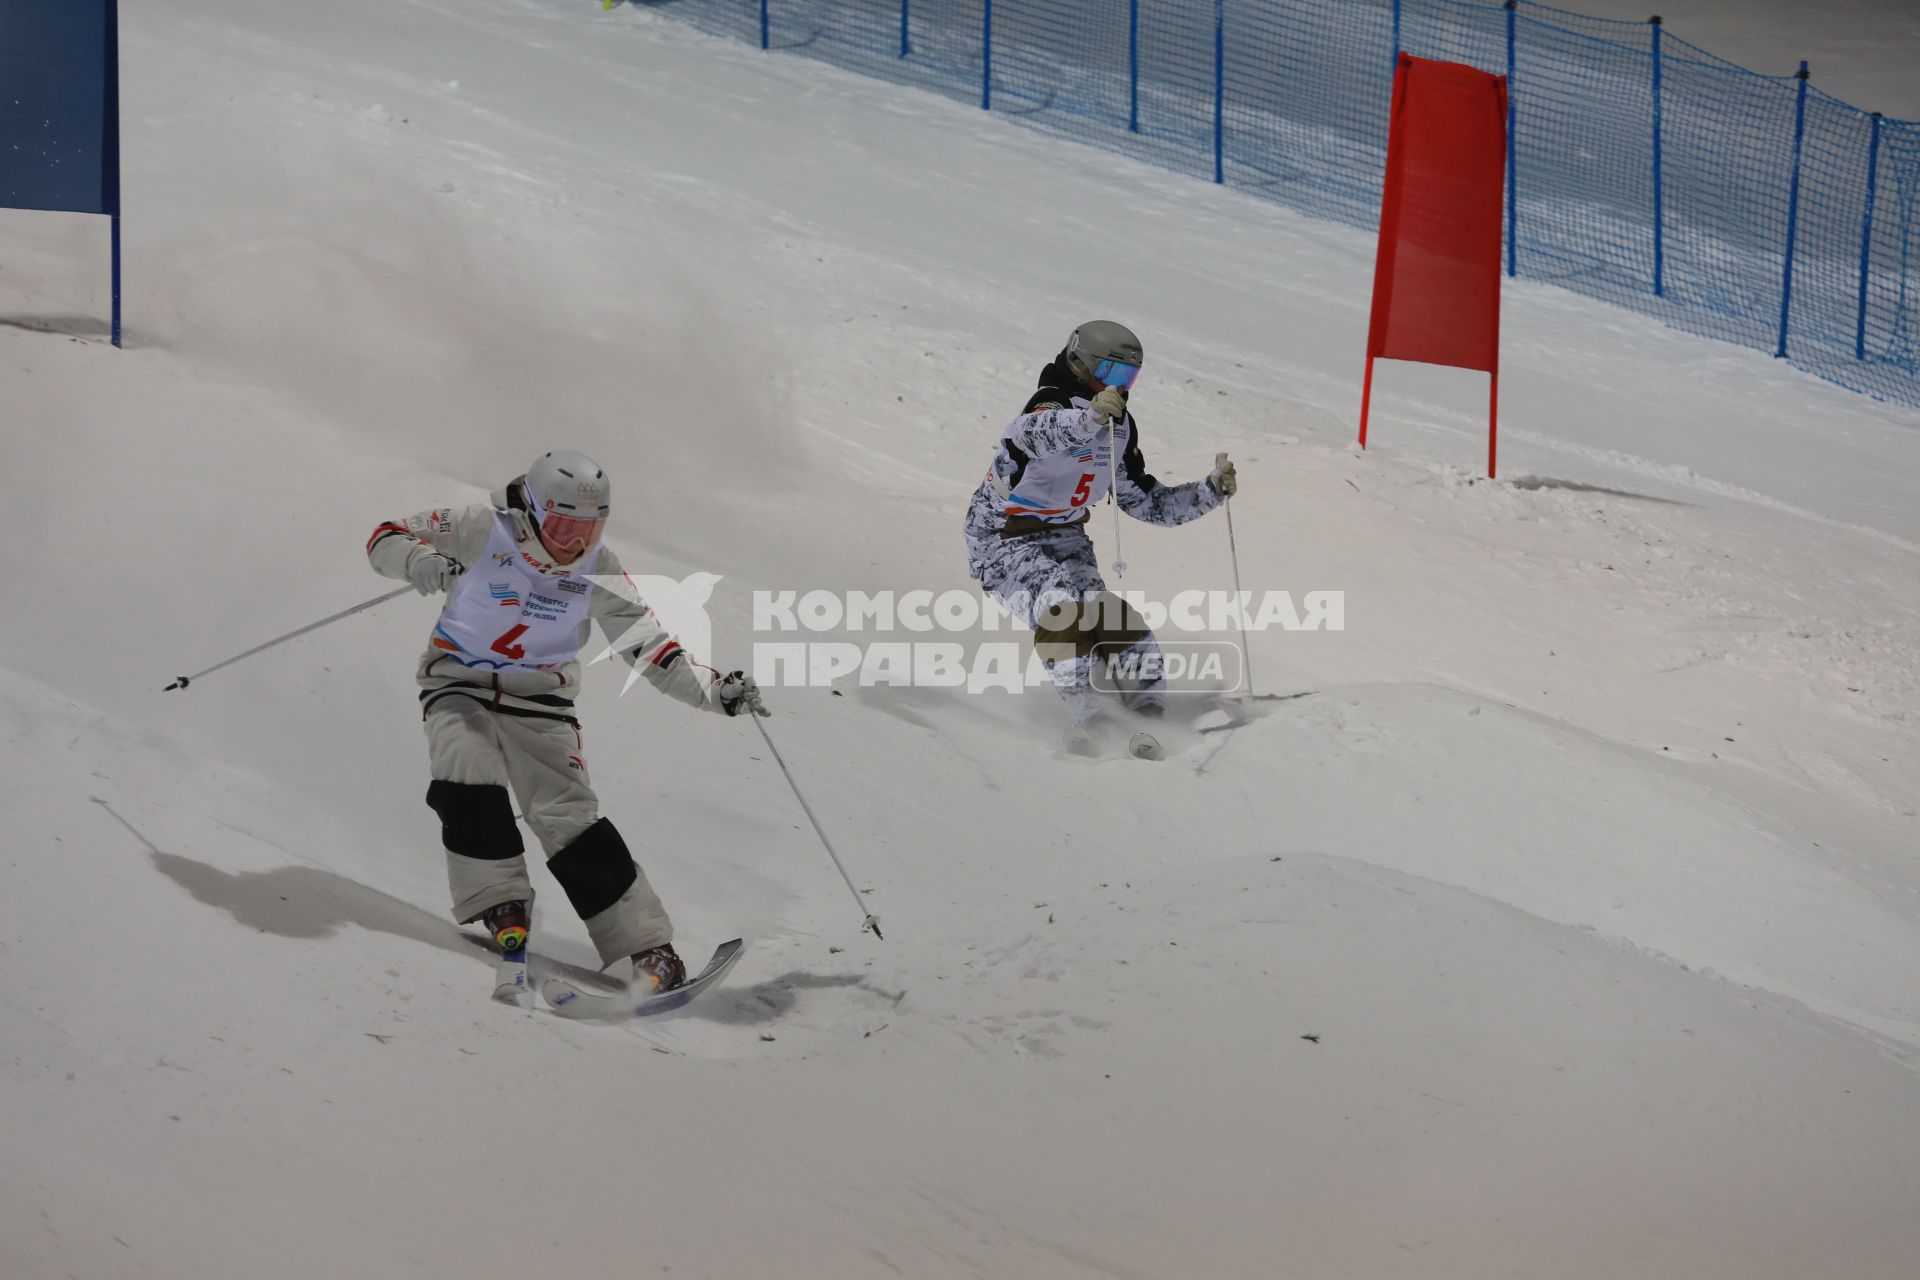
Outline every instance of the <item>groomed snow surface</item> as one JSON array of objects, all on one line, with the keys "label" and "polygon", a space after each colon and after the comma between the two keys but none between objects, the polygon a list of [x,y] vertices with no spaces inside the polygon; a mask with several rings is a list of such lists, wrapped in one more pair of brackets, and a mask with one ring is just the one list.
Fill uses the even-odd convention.
[{"label": "groomed snow surface", "polygon": [[[1383,366],[1370,453],[1352,447],[1372,250],[1369,239],[922,95],[696,35],[661,12],[524,0],[124,5],[129,346],[105,344],[104,225],[53,215],[0,215],[0,398],[10,546],[0,629],[5,987],[0,989],[0,1273],[8,1277],[1198,1277],[1912,1277],[1920,1237],[1920,417],[1544,287],[1508,287],[1501,481],[1485,482],[1483,379]],[[1229,449],[1243,477],[1234,525],[1248,589],[1345,591],[1345,631],[1255,634],[1252,671],[1263,692],[1311,692],[1230,735],[1171,733],[1166,763],[1062,756],[1053,697],[922,689],[774,688],[769,726],[888,933],[873,940],[755,733],[588,672],[585,742],[603,800],[665,896],[689,956],[738,933],[753,943],[729,984],[678,1016],[611,1029],[490,1005],[488,955],[449,920],[410,671],[434,606],[409,596],[171,694],[165,681],[382,590],[359,553],[379,519],[478,497],[549,446],[590,450],[615,477],[614,545],[651,574],[713,573],[714,660],[748,663],[754,590],[966,588],[958,518],[1002,425],[1073,323],[1100,314],[1132,322],[1150,351],[1136,401],[1155,471],[1187,480]],[[1231,583],[1224,520],[1168,531],[1126,526],[1127,585],[1157,597]],[[542,871],[536,945],[559,962],[590,963],[584,933]]]}]

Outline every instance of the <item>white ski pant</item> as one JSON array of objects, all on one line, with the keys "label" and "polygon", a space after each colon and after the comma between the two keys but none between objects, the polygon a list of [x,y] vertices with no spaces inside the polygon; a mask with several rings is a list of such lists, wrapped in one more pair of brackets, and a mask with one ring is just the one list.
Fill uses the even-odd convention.
[{"label": "white ski pant", "polygon": [[534,898],[512,805],[517,801],[522,819],[540,843],[551,870],[585,923],[604,965],[670,941],[673,929],[663,906],[611,823],[600,817],[576,726],[564,720],[500,712],[479,698],[456,694],[438,697],[426,710],[424,723],[433,780],[427,801],[441,816],[454,918],[462,924],[476,919],[495,904]]}]

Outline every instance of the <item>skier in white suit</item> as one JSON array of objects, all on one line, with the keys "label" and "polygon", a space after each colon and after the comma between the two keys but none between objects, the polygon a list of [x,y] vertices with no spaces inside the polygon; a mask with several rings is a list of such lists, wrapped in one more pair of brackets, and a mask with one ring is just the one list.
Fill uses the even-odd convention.
[{"label": "skier in white suit", "polygon": [[609,510],[610,481],[600,467],[582,453],[546,452],[486,504],[436,509],[377,526],[366,548],[375,571],[411,583],[423,596],[444,591],[447,598],[416,671],[432,773],[426,801],[440,818],[456,922],[482,921],[506,952],[525,946],[532,894],[513,802],[542,846],[549,867],[584,922],[605,966],[631,956],[635,981],[660,991],[686,980],[666,911],[611,822],[600,815],[584,757],[573,701],[580,684],[580,652],[593,621],[655,688],[687,705],[727,714],[768,714],[754,680],[739,671],[723,676],[691,659],[633,590],[614,552],[600,541]]},{"label": "skier in white suit", "polygon": [[1122,702],[1135,714],[1156,719],[1164,710],[1165,682],[1160,644],[1138,615],[1106,590],[1087,529],[1088,514],[1112,491],[1121,511],[1146,523],[1174,527],[1204,516],[1237,491],[1234,467],[1228,461],[1200,481],[1166,485],[1147,472],[1128,395],[1142,367],[1143,347],[1130,329],[1113,321],[1091,321],[1075,329],[1062,352],[1041,371],[1036,390],[1004,433],[984,479],[973,495],[964,522],[970,575],[1036,632],[1036,647],[1069,711],[1066,745],[1073,751],[1092,751],[1101,705],[1092,678],[1096,656],[1135,674]]}]

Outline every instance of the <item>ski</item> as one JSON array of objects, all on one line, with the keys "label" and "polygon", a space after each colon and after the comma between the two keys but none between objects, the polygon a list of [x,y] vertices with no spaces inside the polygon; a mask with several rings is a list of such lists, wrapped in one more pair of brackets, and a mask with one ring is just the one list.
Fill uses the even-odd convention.
[{"label": "ski", "polygon": [[524,945],[513,950],[502,952],[497,960],[495,985],[492,995],[493,1000],[522,1007],[530,991],[528,976],[528,950]]},{"label": "ski", "polygon": [[[1103,735],[1087,725],[1068,726],[1063,735],[1063,749],[1070,755],[1093,759],[1101,758],[1108,749],[1102,740]],[[1146,760],[1160,760],[1165,758],[1164,749],[1156,736],[1149,732],[1139,731],[1130,734],[1125,753],[1132,758]]]},{"label": "ski", "polygon": [[[1308,690],[1289,694],[1227,695],[1206,698],[1197,711],[1187,714],[1181,721],[1185,728],[1198,735],[1220,733],[1242,726],[1267,713],[1255,708],[1254,703],[1288,701],[1309,696],[1315,691]],[[1113,749],[1113,730],[1118,727],[1110,717],[1098,717],[1093,723],[1069,725],[1063,732],[1062,747],[1067,754],[1094,759],[1101,758]],[[1126,756],[1142,760],[1163,760],[1167,758],[1165,747],[1154,733],[1143,730],[1131,733],[1126,743]]]},{"label": "ski", "polygon": [[1261,694],[1238,700],[1223,700],[1221,704],[1208,710],[1224,712],[1229,719],[1222,723],[1203,725],[1196,724],[1196,731],[1200,734],[1218,733],[1237,728],[1259,717],[1252,709],[1252,702],[1272,702],[1289,701],[1310,696],[1316,691],[1308,690],[1287,694]]},{"label": "ski", "polygon": [[581,1020],[618,1021],[660,1014],[686,1005],[704,990],[720,982],[738,960],[744,949],[744,940],[734,939],[723,943],[716,949],[705,968],[680,986],[657,994],[643,994],[634,990],[610,993],[592,992],[561,977],[550,977],[541,982],[540,991],[548,1006],[559,1016]]}]

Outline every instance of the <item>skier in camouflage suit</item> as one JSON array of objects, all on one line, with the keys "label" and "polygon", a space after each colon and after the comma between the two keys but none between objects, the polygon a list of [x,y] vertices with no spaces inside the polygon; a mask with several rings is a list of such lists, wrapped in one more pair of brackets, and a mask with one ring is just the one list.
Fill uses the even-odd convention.
[{"label": "skier in camouflage suit", "polygon": [[1041,371],[1037,388],[1003,436],[985,478],[972,497],[964,523],[971,577],[1036,632],[1036,645],[1070,714],[1069,747],[1086,750],[1102,706],[1093,679],[1096,659],[1136,673],[1121,701],[1139,716],[1158,717],[1164,710],[1165,680],[1159,643],[1135,612],[1106,590],[1086,527],[1090,510],[1111,492],[1123,512],[1150,525],[1182,525],[1215,509],[1237,489],[1234,469],[1228,461],[1200,481],[1167,486],[1147,472],[1128,395],[1142,365],[1143,348],[1129,328],[1108,320],[1079,325],[1060,354]]}]

